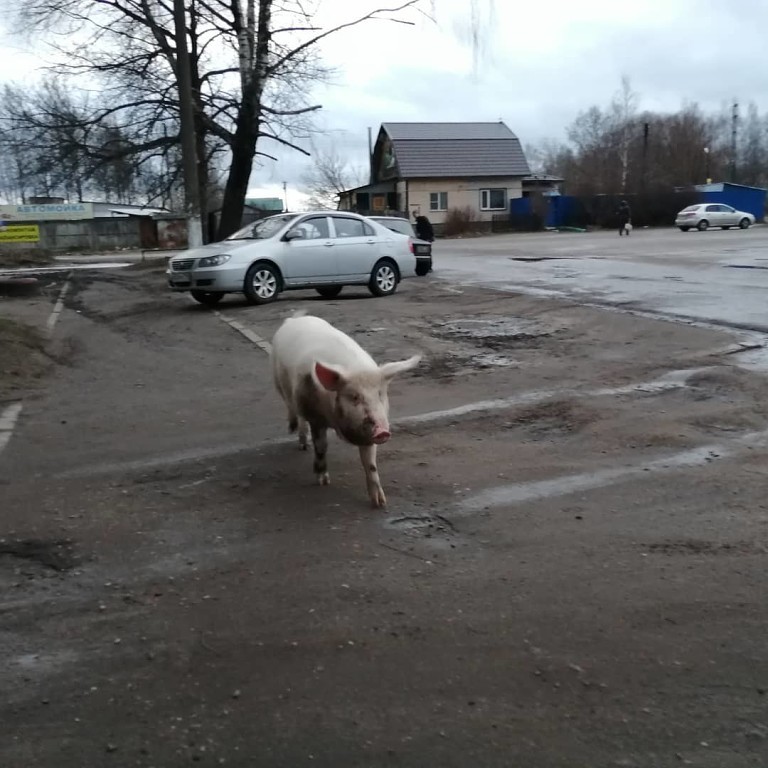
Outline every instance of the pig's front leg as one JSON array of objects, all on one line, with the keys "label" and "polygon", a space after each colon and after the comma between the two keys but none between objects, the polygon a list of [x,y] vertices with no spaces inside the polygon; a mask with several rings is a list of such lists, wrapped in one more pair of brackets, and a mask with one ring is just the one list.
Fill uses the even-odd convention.
[{"label": "pig's front leg", "polygon": [[387,501],[382,487],[379,478],[377,466],[377,447],[375,444],[368,446],[360,446],[359,450],[361,462],[363,466],[369,497],[373,506],[377,508],[386,506]]},{"label": "pig's front leg", "polygon": [[330,480],[327,465],[326,457],[327,451],[327,427],[310,424],[311,433],[314,451],[314,470],[319,485],[330,485]]}]

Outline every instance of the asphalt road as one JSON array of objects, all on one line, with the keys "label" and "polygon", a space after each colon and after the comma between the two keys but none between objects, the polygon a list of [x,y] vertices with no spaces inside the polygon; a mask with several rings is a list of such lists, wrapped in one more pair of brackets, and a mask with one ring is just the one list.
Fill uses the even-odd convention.
[{"label": "asphalt road", "polygon": [[747,230],[715,230],[683,233],[675,229],[636,230],[628,237],[620,237],[614,232],[509,235],[439,242],[437,249],[440,267],[452,279],[507,288],[515,291],[524,290],[635,309],[686,319],[692,319],[741,328],[751,328],[768,331],[765,296],[768,285],[768,227],[759,225]]},{"label": "asphalt road", "polygon": [[[73,273],[51,343],[52,366],[46,379],[17,388],[8,403],[23,410],[0,460],[0,638],[4,651],[0,664],[0,764],[3,768],[109,766],[553,766],[692,766],[735,768],[768,764],[766,607],[768,384],[737,343],[761,335],[732,328],[756,316],[759,270],[723,267],[728,259],[757,261],[765,235],[758,229],[744,233],[633,233],[631,242],[603,235],[539,235],[438,242],[436,274],[402,284],[396,296],[378,300],[352,289],[333,302],[296,292],[265,308],[228,298],[215,313],[165,291],[160,270],[143,268]],[[300,306],[350,332],[381,362],[424,351],[425,363],[392,386],[393,439],[380,451],[380,471],[390,507],[384,512],[369,509],[355,449],[333,440],[329,452],[331,487],[314,486],[310,460],[286,434],[285,414],[271,384],[265,344],[284,317]],[[62,286],[34,300],[4,300],[0,311],[45,324]],[[729,280],[740,281],[748,298],[726,307]],[[668,319],[707,305],[696,324]],[[547,261],[554,251],[579,258]]]}]

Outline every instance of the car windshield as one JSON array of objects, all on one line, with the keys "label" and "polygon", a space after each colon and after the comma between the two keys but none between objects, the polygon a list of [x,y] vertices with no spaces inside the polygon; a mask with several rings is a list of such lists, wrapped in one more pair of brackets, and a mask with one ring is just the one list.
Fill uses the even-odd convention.
[{"label": "car windshield", "polygon": [[391,230],[395,232],[412,236],[413,234],[412,224],[406,219],[380,219],[374,218],[373,220]]},{"label": "car windshield", "polygon": [[234,240],[268,239],[272,237],[279,231],[283,229],[286,224],[296,218],[298,214],[284,214],[282,215],[272,216],[247,225],[225,239],[229,241]]}]

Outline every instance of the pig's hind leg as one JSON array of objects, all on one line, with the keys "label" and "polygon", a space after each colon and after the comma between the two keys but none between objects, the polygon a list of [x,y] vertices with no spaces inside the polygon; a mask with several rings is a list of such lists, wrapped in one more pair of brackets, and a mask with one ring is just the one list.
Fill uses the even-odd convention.
[{"label": "pig's hind leg", "polygon": [[327,465],[327,448],[328,444],[327,437],[327,427],[322,427],[310,424],[314,453],[314,462],[313,467],[319,485],[330,485],[330,480]]}]

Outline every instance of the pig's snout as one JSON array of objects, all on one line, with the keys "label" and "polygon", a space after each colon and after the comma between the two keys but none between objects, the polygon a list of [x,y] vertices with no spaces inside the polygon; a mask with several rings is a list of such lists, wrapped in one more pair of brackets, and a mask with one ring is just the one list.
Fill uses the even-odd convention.
[{"label": "pig's snout", "polygon": [[386,442],[391,438],[391,434],[389,430],[380,426],[374,427],[372,439],[375,444],[381,444]]}]

